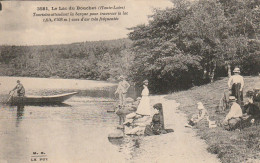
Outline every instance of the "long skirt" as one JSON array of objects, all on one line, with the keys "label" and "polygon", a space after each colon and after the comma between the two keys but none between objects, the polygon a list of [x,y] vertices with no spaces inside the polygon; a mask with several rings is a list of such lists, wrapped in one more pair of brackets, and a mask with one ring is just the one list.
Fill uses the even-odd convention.
[{"label": "long skirt", "polygon": [[241,103],[243,100],[243,91],[240,91],[241,85],[241,83],[234,83],[232,86],[232,91],[231,89],[232,93],[231,95],[236,97],[237,101],[237,103],[241,105]]},{"label": "long skirt", "polygon": [[171,132],[175,132],[174,131],[173,129],[164,129],[160,127],[156,126],[148,125],[145,127],[144,134],[144,136],[151,136],[155,135],[166,134]]},{"label": "long skirt", "polygon": [[142,115],[146,115],[150,116],[151,114],[150,104],[150,100],[149,96],[142,96],[142,98],[138,106],[136,113]]}]

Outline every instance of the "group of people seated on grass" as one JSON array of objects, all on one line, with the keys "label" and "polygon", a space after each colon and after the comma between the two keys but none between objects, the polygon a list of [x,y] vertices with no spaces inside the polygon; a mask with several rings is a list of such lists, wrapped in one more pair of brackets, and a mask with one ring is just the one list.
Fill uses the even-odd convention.
[{"label": "group of people seated on grass", "polygon": [[240,69],[235,67],[234,71],[234,75],[229,78],[228,83],[229,91],[228,95],[226,95],[225,94],[225,98],[228,96],[227,103],[222,111],[229,110],[228,114],[224,118],[223,122],[216,124],[216,122],[214,121],[209,120],[209,116],[206,109],[205,108],[201,102],[198,103],[198,107],[199,113],[191,118],[186,126],[187,127],[191,127],[195,125],[204,118],[206,118],[209,124],[209,128],[215,127],[218,125],[223,127],[224,129],[229,130],[241,129],[252,125],[256,125],[259,124],[260,120],[260,89],[254,89],[254,91],[248,91],[246,95],[249,99],[245,102],[243,102],[243,96],[244,80],[242,76],[240,74]]},{"label": "group of people seated on grass", "polygon": [[231,105],[230,110],[225,119],[223,123],[223,127],[228,130],[242,129],[246,127],[248,127],[252,125],[258,125],[260,121],[260,89],[256,89],[253,91],[248,91],[247,94],[248,99],[243,106],[236,101],[238,101],[235,96],[230,96],[229,101]]}]

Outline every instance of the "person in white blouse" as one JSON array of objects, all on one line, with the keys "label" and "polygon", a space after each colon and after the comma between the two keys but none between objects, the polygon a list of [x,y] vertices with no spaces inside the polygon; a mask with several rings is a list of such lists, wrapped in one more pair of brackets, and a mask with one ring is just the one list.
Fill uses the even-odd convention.
[{"label": "person in white blouse", "polygon": [[141,94],[142,96],[140,103],[138,106],[136,113],[140,115],[150,116],[151,114],[150,102],[149,93],[148,84],[148,80],[146,80],[142,83],[144,83],[143,85],[143,89]]},{"label": "person in white blouse", "polygon": [[235,96],[237,100],[237,103],[240,104],[243,100],[243,93],[244,83],[244,79],[240,74],[240,70],[239,68],[235,68],[233,72],[234,72],[234,75],[233,75],[229,78],[228,83],[229,90],[231,90],[231,96]]}]

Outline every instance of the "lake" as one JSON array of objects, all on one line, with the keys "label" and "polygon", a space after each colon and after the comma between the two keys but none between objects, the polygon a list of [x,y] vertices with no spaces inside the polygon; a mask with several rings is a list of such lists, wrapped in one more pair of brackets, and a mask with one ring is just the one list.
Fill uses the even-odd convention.
[{"label": "lake", "polygon": [[[1,104],[0,115],[0,162],[8,161],[8,163],[41,161],[69,163],[74,162],[122,162],[129,161],[135,154],[136,148],[138,148],[139,139],[134,138],[124,139],[123,142],[109,142],[107,135],[114,131],[118,123],[118,117],[113,113],[108,113],[107,110],[115,107],[116,101],[114,94],[116,84],[107,82],[86,80],[66,79],[27,78],[23,77],[0,77],[1,89],[0,95],[1,101],[5,101],[8,97],[8,93],[16,84],[16,80],[20,80],[26,90],[26,95],[48,95],[60,93],[77,91],[79,94],[66,101],[63,105],[40,106],[10,106]],[[129,96],[134,97],[134,89],[132,89]]]}]

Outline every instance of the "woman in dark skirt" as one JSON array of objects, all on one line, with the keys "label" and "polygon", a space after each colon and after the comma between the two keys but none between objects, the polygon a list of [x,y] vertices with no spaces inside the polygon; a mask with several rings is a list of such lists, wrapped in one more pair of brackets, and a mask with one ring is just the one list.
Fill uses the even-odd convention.
[{"label": "woman in dark skirt", "polygon": [[252,91],[248,91],[247,94],[248,98],[248,102],[244,105],[244,109],[243,113],[245,113],[242,118],[242,121],[235,126],[234,129],[241,129],[249,127],[253,125],[259,125],[260,123],[260,109],[258,105],[257,104],[254,99],[255,95],[256,94]]},{"label": "woman in dark skirt", "polygon": [[153,106],[154,108],[157,112],[158,113],[155,113],[152,119],[152,120],[151,124],[146,126],[144,133],[145,136],[149,136],[156,135],[165,134],[169,132],[173,132],[173,130],[171,129],[165,129],[164,122],[164,118],[162,104],[160,103],[158,103]]},{"label": "woman in dark skirt", "polygon": [[228,83],[229,90],[231,90],[231,96],[235,96],[237,100],[237,103],[241,105],[241,103],[243,100],[243,94],[244,80],[242,76],[240,74],[240,70],[239,68],[235,68],[233,72],[234,72],[234,75],[229,78]]}]

